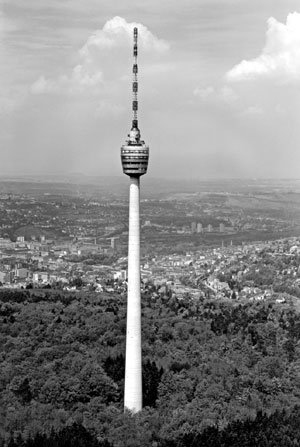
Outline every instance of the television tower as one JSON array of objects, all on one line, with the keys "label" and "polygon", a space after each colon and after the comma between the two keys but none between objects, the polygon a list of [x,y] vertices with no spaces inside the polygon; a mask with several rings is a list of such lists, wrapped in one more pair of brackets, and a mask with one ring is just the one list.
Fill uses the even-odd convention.
[{"label": "television tower", "polygon": [[126,142],[121,148],[121,160],[124,173],[130,177],[129,198],[129,228],[128,251],[128,285],[127,308],[126,354],[125,365],[125,375],[124,408],[134,412],[139,412],[142,408],[142,366],[141,343],[141,304],[140,281],[140,214],[139,210],[140,202],[140,176],[146,174],[148,165],[149,153],[149,148],[141,138],[140,131],[138,127],[138,66],[137,62],[138,48],[138,30],[135,26],[133,33],[133,72],[132,91],[133,95],[132,106],[132,126]]}]

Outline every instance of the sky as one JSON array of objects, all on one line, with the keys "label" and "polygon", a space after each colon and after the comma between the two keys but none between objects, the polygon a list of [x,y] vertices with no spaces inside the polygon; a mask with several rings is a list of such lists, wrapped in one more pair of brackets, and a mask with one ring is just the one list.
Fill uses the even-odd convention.
[{"label": "sky", "polygon": [[150,158],[147,176],[157,177],[202,179],[233,178],[300,178],[300,0],[115,0],[110,2],[102,0],[0,0],[0,175],[66,174],[81,173],[87,175],[122,175],[120,160],[120,146],[124,143],[131,126],[132,32],[134,25],[139,29],[139,124],[142,137],[150,147]]}]

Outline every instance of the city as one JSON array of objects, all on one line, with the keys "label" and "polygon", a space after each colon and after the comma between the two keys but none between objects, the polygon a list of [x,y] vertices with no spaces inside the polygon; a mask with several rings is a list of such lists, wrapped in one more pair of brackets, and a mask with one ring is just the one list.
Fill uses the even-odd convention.
[{"label": "city", "polygon": [[[289,288],[298,288],[300,274],[297,269],[299,251],[299,184],[290,182],[279,184],[265,182],[261,187],[240,182],[241,192],[233,193],[234,186],[228,182],[228,191],[218,192],[225,184],[211,183],[212,192],[202,191],[208,185],[199,183],[197,192],[190,192],[195,185],[186,185],[186,193],[176,193],[176,184],[165,185],[166,190],[157,197],[149,187],[141,201],[142,244],[141,277],[145,288],[149,282],[157,286],[170,288],[177,297],[187,292],[198,297],[208,294],[216,297],[233,295],[238,299],[248,296],[263,296],[271,293],[268,284],[258,284],[252,277],[256,270],[268,268],[282,286],[289,284]],[[80,184],[76,186],[66,182],[57,184],[34,183],[19,181],[1,182],[1,231],[0,248],[1,252],[0,279],[3,288],[20,288],[45,287],[64,290],[126,291],[127,270],[128,202],[120,186],[119,195],[96,191],[95,184]]]}]

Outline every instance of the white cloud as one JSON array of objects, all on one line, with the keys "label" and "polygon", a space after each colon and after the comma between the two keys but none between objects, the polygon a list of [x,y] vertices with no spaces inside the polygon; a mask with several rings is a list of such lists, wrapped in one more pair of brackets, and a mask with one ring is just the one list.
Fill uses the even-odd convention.
[{"label": "white cloud", "polygon": [[57,91],[57,85],[55,81],[47,80],[46,80],[44,76],[40,76],[31,86],[31,93],[35,94],[50,93],[50,92]]},{"label": "white cloud", "polygon": [[169,44],[163,40],[159,39],[150,32],[144,25],[133,22],[134,23],[129,23],[123,18],[117,16],[106,22],[102,30],[98,30],[91,35],[80,51],[81,56],[88,61],[93,59],[93,55],[95,51],[98,52],[102,50],[110,50],[113,48],[121,48],[132,43],[132,35],[134,27],[138,27],[138,33],[139,45],[144,50],[148,51],[163,52],[169,49]]},{"label": "white cloud", "polygon": [[273,79],[278,82],[283,83],[299,82],[300,78],[300,13],[295,12],[288,15],[286,24],[280,23],[274,18],[269,18],[268,23],[268,29],[266,35],[266,44],[261,53],[257,58],[250,60],[244,60],[235,66],[227,73],[226,77],[228,81],[238,81],[262,79]]},{"label": "white cloud", "polygon": [[132,38],[133,28],[137,25],[139,34],[139,47],[142,47],[142,52],[146,51],[152,53],[162,53],[169,49],[169,45],[164,41],[159,39],[150,32],[144,25],[136,23],[129,23],[124,19],[118,16],[106,22],[102,29],[94,32],[87,40],[78,53],[78,63],[73,69],[70,75],[63,75],[56,79],[47,79],[43,75],[33,83],[30,90],[34,94],[61,93],[69,94],[80,93],[85,93],[91,88],[94,94],[97,89],[103,89],[106,78],[111,82],[122,79],[120,66],[123,60],[131,56],[129,49],[132,44]]}]

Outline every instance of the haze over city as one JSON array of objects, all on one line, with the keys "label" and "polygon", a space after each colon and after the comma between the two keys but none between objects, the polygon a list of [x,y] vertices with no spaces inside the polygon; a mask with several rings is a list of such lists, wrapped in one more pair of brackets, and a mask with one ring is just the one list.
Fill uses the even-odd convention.
[{"label": "haze over city", "polygon": [[150,177],[236,178],[257,177],[299,177],[299,152],[300,132],[298,124],[300,97],[300,9],[297,0],[242,0],[192,0],[177,2],[104,1],[28,0],[2,0],[0,14],[0,42],[1,98],[0,109],[1,175],[78,173],[96,175],[121,175],[119,149],[129,130],[131,114],[131,39],[133,26],[139,26],[140,44],[140,125],[142,136],[151,146]]}]

